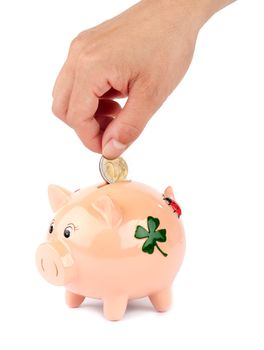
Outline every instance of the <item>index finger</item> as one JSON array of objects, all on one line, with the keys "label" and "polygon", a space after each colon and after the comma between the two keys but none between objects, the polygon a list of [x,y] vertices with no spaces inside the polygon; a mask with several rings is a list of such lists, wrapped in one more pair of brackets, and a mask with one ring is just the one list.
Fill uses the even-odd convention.
[{"label": "index finger", "polygon": [[[102,153],[102,132],[98,123],[94,116],[98,107],[99,102],[99,98],[94,91],[97,84],[94,79],[94,73],[85,72],[77,73],[76,74],[70,99],[68,111],[66,117],[66,121],[70,126],[74,128],[84,145],[95,152]],[[101,84],[102,94],[109,90],[109,84]]]}]

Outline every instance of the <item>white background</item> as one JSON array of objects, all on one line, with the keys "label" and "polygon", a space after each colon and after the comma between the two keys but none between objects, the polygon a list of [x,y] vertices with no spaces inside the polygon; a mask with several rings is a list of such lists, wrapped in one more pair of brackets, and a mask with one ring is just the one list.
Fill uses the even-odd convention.
[{"label": "white background", "polygon": [[239,1],[214,16],[201,31],[192,65],[184,80],[151,121],[141,137],[124,155],[129,165],[129,178],[151,185],[161,192],[169,184],[173,186],[178,201],[182,207],[187,240],[186,258],[173,287],[174,306],[167,314],[157,314],[147,300],[131,301],[124,319],[119,322],[110,322],[103,319],[101,303],[88,300],[82,308],[71,310],[64,303],[64,289],[48,285],[38,274],[34,261],[35,249],[44,238],[52,214],[48,204],[46,190],[48,183],[56,183],[72,190],[101,182],[97,164],[100,156],[85,149],[71,129],[51,115],[51,90],[57,74],[66,56],[70,41],[81,31],[111,17],[130,6],[134,1],[81,0],[55,1],[0,1],[0,106],[1,120],[0,133],[1,171],[0,194],[1,211],[0,268],[0,349],[104,349],[215,349],[264,349],[264,343],[264,166],[264,114],[263,99],[264,63],[263,34],[263,1]]}]

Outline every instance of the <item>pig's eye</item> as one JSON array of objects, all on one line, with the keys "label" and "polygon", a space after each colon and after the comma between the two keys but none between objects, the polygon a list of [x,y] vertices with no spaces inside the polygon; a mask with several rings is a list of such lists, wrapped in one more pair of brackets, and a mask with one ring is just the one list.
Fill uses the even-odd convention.
[{"label": "pig's eye", "polygon": [[69,238],[73,232],[74,230],[73,226],[67,226],[64,231],[64,236],[65,238]]},{"label": "pig's eye", "polygon": [[49,228],[49,232],[51,235],[54,229],[54,224],[52,223]]}]

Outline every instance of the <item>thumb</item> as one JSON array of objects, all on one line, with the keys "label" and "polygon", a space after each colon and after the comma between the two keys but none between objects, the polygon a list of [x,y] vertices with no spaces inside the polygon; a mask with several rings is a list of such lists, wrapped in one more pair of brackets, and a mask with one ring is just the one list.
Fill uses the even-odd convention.
[{"label": "thumb", "polygon": [[154,113],[158,108],[158,104],[154,95],[150,96],[145,92],[139,91],[141,90],[135,91],[131,90],[127,101],[123,109],[113,121],[107,126],[102,139],[102,150],[103,156],[109,159],[113,159],[119,156],[136,140],[143,130],[145,126]]}]

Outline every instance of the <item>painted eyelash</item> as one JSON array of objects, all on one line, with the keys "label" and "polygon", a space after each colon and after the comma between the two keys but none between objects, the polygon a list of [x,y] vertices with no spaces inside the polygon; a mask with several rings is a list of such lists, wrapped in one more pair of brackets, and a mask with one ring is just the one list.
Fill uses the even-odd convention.
[{"label": "painted eyelash", "polygon": [[74,230],[78,230],[79,228],[79,226],[76,226],[75,224],[71,223],[70,223],[66,226],[73,226]]}]

